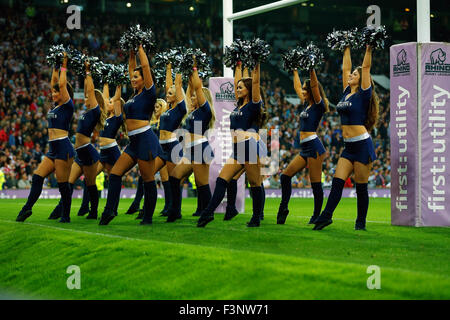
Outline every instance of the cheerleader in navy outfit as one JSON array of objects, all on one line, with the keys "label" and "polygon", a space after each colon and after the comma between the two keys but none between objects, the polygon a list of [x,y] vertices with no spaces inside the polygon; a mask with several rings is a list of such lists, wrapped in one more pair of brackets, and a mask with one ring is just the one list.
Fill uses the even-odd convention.
[{"label": "cheerleader in navy outfit", "polygon": [[202,87],[202,82],[194,63],[194,69],[190,78],[190,82],[189,89],[193,89],[192,93],[188,89],[188,95],[191,107],[189,113],[185,119],[184,124],[185,133],[184,138],[184,156],[181,161],[172,171],[169,178],[172,195],[172,205],[169,210],[167,222],[173,222],[181,217],[181,211],[182,193],[180,187],[180,183],[182,179],[187,177],[193,172],[195,177],[198,193],[199,205],[200,209],[206,208],[211,198],[211,193],[209,185],[209,167],[214,155],[207,138],[205,135],[208,129],[213,128],[215,120],[215,114],[209,89]]},{"label": "cheerleader in navy outfit", "polygon": [[[181,161],[182,155],[182,145],[179,143],[177,135],[175,131],[180,127],[181,123],[187,112],[184,91],[182,87],[182,75],[177,72],[175,79],[175,84],[173,84],[171,65],[170,62],[166,68],[166,99],[168,106],[167,110],[160,115],[159,134],[159,142],[163,151],[163,157],[166,162],[167,171],[170,177],[176,165]],[[169,195],[172,196],[172,205],[173,203],[173,191],[172,184],[170,184],[170,192],[165,196]],[[168,222],[174,218],[168,217]],[[145,215],[144,214],[143,222],[146,220]],[[176,218],[181,218],[177,214]]]},{"label": "cheerleader in navy outfit", "polygon": [[372,49],[367,45],[362,67],[357,67],[352,73],[352,66],[349,46],[344,51],[342,75],[343,81],[343,95],[336,108],[340,116],[345,146],[337,165],[326,207],[314,223],[314,230],[320,230],[332,223],[332,215],[341,198],[345,181],[353,171],[356,185],[357,203],[357,217],[354,230],[365,230],[369,199],[367,186],[372,164],[376,157],[372,140],[369,133],[376,124],[378,117],[378,99],[370,73]]},{"label": "cheerleader in navy outfit", "polygon": [[[238,213],[236,206],[237,188],[237,181],[245,171],[243,167],[230,181],[227,186],[227,202],[226,211],[224,217],[224,221],[228,221],[234,218]],[[236,89],[239,81],[244,77],[249,77],[248,68],[244,68],[244,71],[242,71],[242,64],[238,63],[235,70],[234,84]],[[263,220],[264,218],[265,194],[265,190],[262,182],[261,184],[262,196],[261,212],[260,219]],[[261,151],[260,157],[263,159],[267,154],[267,148],[264,142],[259,138],[259,147]],[[264,124],[265,119],[262,118],[260,124],[254,123],[252,127],[257,133],[259,130]],[[263,113],[263,117],[266,117],[265,113]],[[261,95],[263,98],[263,94],[261,90]],[[261,177],[261,181],[263,181],[263,177]],[[264,101],[264,97],[262,100]]]},{"label": "cheerleader in navy outfit", "polygon": [[230,115],[230,126],[233,143],[233,153],[222,169],[217,179],[213,195],[207,207],[203,210],[200,218],[197,224],[198,227],[204,227],[214,219],[214,211],[224,198],[228,183],[244,167],[251,187],[253,206],[253,214],[251,219],[247,224],[248,227],[259,227],[261,214],[262,204],[261,175],[259,154],[260,154],[259,134],[252,127],[255,123],[259,123],[262,116],[262,99],[260,91],[260,67],[258,63],[252,73],[252,78],[244,78],[239,81],[236,90],[237,102],[237,106]]},{"label": "cheerleader in navy outfit", "polygon": [[121,129],[126,134],[124,119],[122,110],[125,102],[121,97],[121,85],[116,86],[115,94],[110,100],[109,95],[109,85],[105,83],[103,91],[103,96],[106,102],[107,100],[106,106],[107,116],[103,130],[99,132],[98,142],[100,150],[100,164],[98,168],[98,174],[103,170],[108,175],[121,154],[121,152],[116,140],[119,129]]},{"label": "cheerleader in navy outfit", "polygon": [[41,195],[44,179],[53,172],[55,172],[63,205],[62,217],[59,221],[65,223],[70,221],[71,192],[68,181],[70,171],[75,153],[74,149],[68,137],[69,129],[74,112],[73,91],[66,79],[67,67],[67,56],[65,53],[60,73],[55,69],[53,69],[51,81],[52,99],[55,105],[48,113],[48,117],[49,151],[33,174],[31,190],[26,203],[21,210],[17,217],[16,221],[22,222],[32,215],[32,207]]},{"label": "cheerleader in navy outfit", "polygon": [[[80,117],[77,124],[75,144],[76,155],[75,160],[72,166],[69,178],[69,182],[72,194],[75,181],[84,173],[85,181],[91,207],[87,219],[97,219],[97,214],[99,197],[96,182],[100,155],[91,142],[94,130],[98,132],[103,129],[105,121],[106,115],[104,99],[101,91],[94,88],[93,80],[91,76],[89,63],[85,61],[86,70],[86,74],[84,82],[85,104],[87,109]],[[50,216],[49,219],[54,218]]]},{"label": "cheerleader in navy outfit", "polygon": [[[161,114],[167,110],[167,103],[162,99],[157,99],[150,123],[150,127],[157,137],[159,137],[159,122]],[[132,214],[138,211],[140,211],[136,219],[143,219],[143,209],[140,209],[140,205],[143,195],[143,181],[141,175],[138,180],[138,184],[136,193],[133,201],[126,213],[127,214]],[[164,190],[165,198],[165,205],[162,211],[161,210],[161,215],[165,216],[167,215],[167,211],[170,206],[170,199],[171,201],[169,179],[166,165],[159,171]]]},{"label": "cheerleader in navy outfit", "polygon": [[119,202],[123,175],[137,163],[139,167],[140,173],[144,181],[144,216],[148,219],[142,224],[147,224],[151,223],[152,216],[156,205],[157,193],[154,177],[155,173],[164,165],[164,161],[161,157],[163,152],[156,136],[150,128],[149,121],[154,109],[156,98],[156,91],[151,74],[148,58],[141,44],[138,51],[141,66],[136,68],[136,59],[135,54],[131,51],[129,62],[129,71],[134,94],[124,105],[124,114],[127,131],[130,142],[124,151],[114,165],[110,172],[108,193],[106,205],[99,224],[106,225],[117,215],[117,208]]},{"label": "cheerleader in navy outfit", "polygon": [[283,171],[281,177],[282,197],[277,216],[277,224],[284,224],[289,212],[288,205],[292,189],[291,179],[296,174],[307,166],[309,170],[310,179],[314,197],[314,210],[309,222],[311,225],[320,214],[323,202],[323,190],[321,181],[322,175],[322,164],[325,157],[325,148],[316,133],[324,112],[328,112],[328,102],[322,85],[318,82],[315,70],[311,68],[310,73],[310,79],[307,79],[302,86],[297,70],[294,70],[294,88],[301,101],[305,101],[307,105],[300,114],[300,154],[295,157]]},{"label": "cheerleader in navy outfit", "polygon": [[[94,127],[92,142],[98,136],[100,148],[100,153],[99,162],[97,162],[97,175],[102,171],[109,175],[110,170],[121,153],[115,138],[120,127],[123,126],[122,107],[124,102],[121,98],[121,87],[117,85],[114,97],[110,100],[109,93],[109,85],[105,84],[103,90],[103,103],[99,91],[95,90],[96,99],[100,102],[99,104],[102,114],[106,113],[104,129],[98,133],[97,129],[101,128],[98,122],[95,129]],[[88,213],[87,219],[97,219],[98,202],[94,198],[94,203],[91,202],[91,209],[89,209],[90,196],[89,195],[89,189],[86,178],[83,193],[83,198],[81,206],[77,216],[83,216]],[[74,183],[83,174],[83,169],[82,164],[78,156],[75,156],[75,162],[72,166],[69,182],[72,189]],[[49,217],[49,219],[56,219],[62,208],[61,201]],[[89,119],[90,114],[86,113],[79,121],[79,125],[86,121],[86,115]],[[87,107],[88,104],[87,93],[85,101]],[[104,116],[100,116],[99,120],[103,121]],[[100,107],[106,104],[106,108]],[[92,191],[95,188],[91,187]]]}]

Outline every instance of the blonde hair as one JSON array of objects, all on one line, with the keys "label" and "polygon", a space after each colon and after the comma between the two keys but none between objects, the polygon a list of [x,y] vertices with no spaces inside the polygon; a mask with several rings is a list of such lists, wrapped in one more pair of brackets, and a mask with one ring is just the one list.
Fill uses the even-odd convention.
[{"label": "blonde hair", "polygon": [[126,123],[125,119],[126,120],[125,114],[123,108],[125,102],[123,98],[120,98],[121,106],[121,112],[123,119],[122,126],[121,124],[121,129],[124,135],[124,137],[128,139],[127,128]]},{"label": "blonde hair", "polygon": [[207,88],[203,87],[202,90],[204,95],[210,106],[211,114],[212,114],[211,119],[209,123],[208,128],[211,129],[214,127],[215,119],[216,119],[214,106],[213,105],[213,101],[211,91]]},{"label": "blonde hair", "polygon": [[99,132],[102,130],[103,130],[104,126],[107,116],[107,112],[103,95],[101,91],[97,89],[94,90],[96,100],[100,108],[100,115],[99,120],[96,125],[95,128],[96,131]]},{"label": "blonde hair", "polygon": [[[155,105],[159,103],[161,104],[161,114],[165,112],[167,110],[168,106],[167,102],[164,99],[158,98],[156,101]],[[159,119],[156,119],[155,112],[153,111],[150,122],[150,124],[158,122],[158,128],[159,126]]]}]

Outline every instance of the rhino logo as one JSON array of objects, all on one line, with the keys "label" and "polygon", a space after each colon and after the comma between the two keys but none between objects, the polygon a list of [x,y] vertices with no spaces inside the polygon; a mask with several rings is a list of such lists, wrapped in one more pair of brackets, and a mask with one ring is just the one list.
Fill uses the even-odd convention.
[{"label": "rhino logo", "polygon": [[430,60],[431,64],[436,65],[436,64],[443,65],[446,59],[446,53],[440,48],[433,51],[430,56]]},{"label": "rhino logo", "polygon": [[234,85],[230,82],[226,82],[220,86],[220,93],[223,94],[233,94],[234,92]]},{"label": "rhino logo", "polygon": [[405,50],[403,48],[397,55],[397,65],[402,65],[406,63],[407,55]]}]

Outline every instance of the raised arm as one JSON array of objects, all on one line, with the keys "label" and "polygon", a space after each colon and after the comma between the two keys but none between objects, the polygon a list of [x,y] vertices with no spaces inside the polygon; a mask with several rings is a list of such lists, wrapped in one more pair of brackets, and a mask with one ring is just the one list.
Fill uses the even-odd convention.
[{"label": "raised arm", "polygon": [[319,87],[318,85],[318,81],[315,70],[311,68],[310,73],[310,85],[314,101],[316,104],[322,99],[320,93]]},{"label": "raised arm", "polygon": [[166,67],[166,82],[165,91],[167,95],[168,90],[172,87],[173,83],[172,72],[172,66],[170,62]]},{"label": "raised arm", "polygon": [[119,84],[117,87],[116,85],[115,95],[113,96],[114,114],[116,117],[121,115],[122,111],[121,104],[121,87]]},{"label": "raised arm", "polygon": [[186,92],[186,101],[185,99],[186,105],[188,110],[191,110],[191,97],[193,93],[194,87],[192,83],[192,76],[190,76],[189,79],[188,86]]},{"label": "raised arm", "polygon": [[343,90],[348,86],[348,79],[349,75],[351,72],[352,66],[350,52],[350,47],[346,47],[344,51],[343,59],[342,72]]},{"label": "raised arm", "polygon": [[257,103],[261,100],[260,87],[260,63],[258,63],[252,72],[252,102]]},{"label": "raised arm", "polygon": [[85,62],[86,71],[85,82],[84,80],[85,88],[85,95],[87,92],[88,102],[92,109],[93,107],[97,106],[98,103],[95,96],[95,89],[92,77],[91,76],[90,70],[90,66],[89,62]]},{"label": "raised arm", "polygon": [[363,61],[362,67],[361,84],[361,88],[364,90],[369,88],[371,84],[371,79],[370,74],[372,55],[372,50],[370,45],[367,45],[365,55]]},{"label": "raised arm", "polygon": [[235,95],[236,99],[238,99],[237,94],[237,89],[238,83],[242,78],[242,64],[240,63],[236,66],[235,71],[234,81]]},{"label": "raised arm", "polygon": [[182,75],[179,73],[177,73],[175,79],[176,98],[176,104],[177,104],[184,100],[184,98],[182,90]]},{"label": "raised arm", "polygon": [[109,101],[110,97],[109,91],[109,87],[108,83],[105,83],[103,87],[103,93],[102,91],[103,97],[106,100],[104,101]]},{"label": "raised arm", "polygon": [[294,89],[298,96],[302,104],[304,102],[304,98],[303,94],[302,85],[299,75],[298,70],[296,69],[293,71],[293,75]]},{"label": "raised arm", "polygon": [[144,77],[144,85],[146,89],[148,89],[153,86],[153,79],[151,75],[151,71],[149,61],[147,55],[144,50],[142,46],[143,45],[140,45],[139,50],[139,57]]},{"label": "raised arm", "polygon": [[64,53],[64,57],[62,65],[58,83],[62,101],[67,102],[70,98],[70,96],[67,89],[67,55],[68,54]]},{"label": "raised arm", "polygon": [[128,68],[130,80],[132,80],[134,69],[135,69],[137,64],[136,60],[136,56],[133,50],[131,50],[130,53],[129,62],[129,66]]},{"label": "raised arm", "polygon": [[247,67],[245,67],[243,71],[242,76],[244,78],[249,78],[250,76],[249,71]]},{"label": "raised arm", "polygon": [[58,84],[59,80],[59,71],[55,68],[53,68],[51,80],[51,87],[52,89],[54,85]]},{"label": "raised arm", "polygon": [[199,106],[203,106],[205,104],[206,100],[206,98],[203,92],[202,87],[202,82],[199,76],[198,72],[196,68],[195,67],[191,77],[193,86],[196,93],[196,95],[198,103]]}]

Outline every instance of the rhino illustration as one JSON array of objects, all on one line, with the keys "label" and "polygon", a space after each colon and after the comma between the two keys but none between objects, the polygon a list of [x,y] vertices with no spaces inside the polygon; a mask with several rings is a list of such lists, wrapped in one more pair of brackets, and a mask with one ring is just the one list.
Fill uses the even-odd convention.
[{"label": "rhino illustration", "polygon": [[220,90],[221,94],[233,94],[234,92],[234,87],[232,83],[228,82],[226,82],[220,86]]},{"label": "rhino illustration", "polygon": [[444,63],[446,59],[446,53],[440,48],[435,50],[431,53],[430,58],[431,64],[440,64],[440,65],[444,64]]},{"label": "rhino illustration", "polygon": [[397,65],[401,65],[407,62],[406,61],[407,56],[406,52],[403,48],[397,55]]}]

